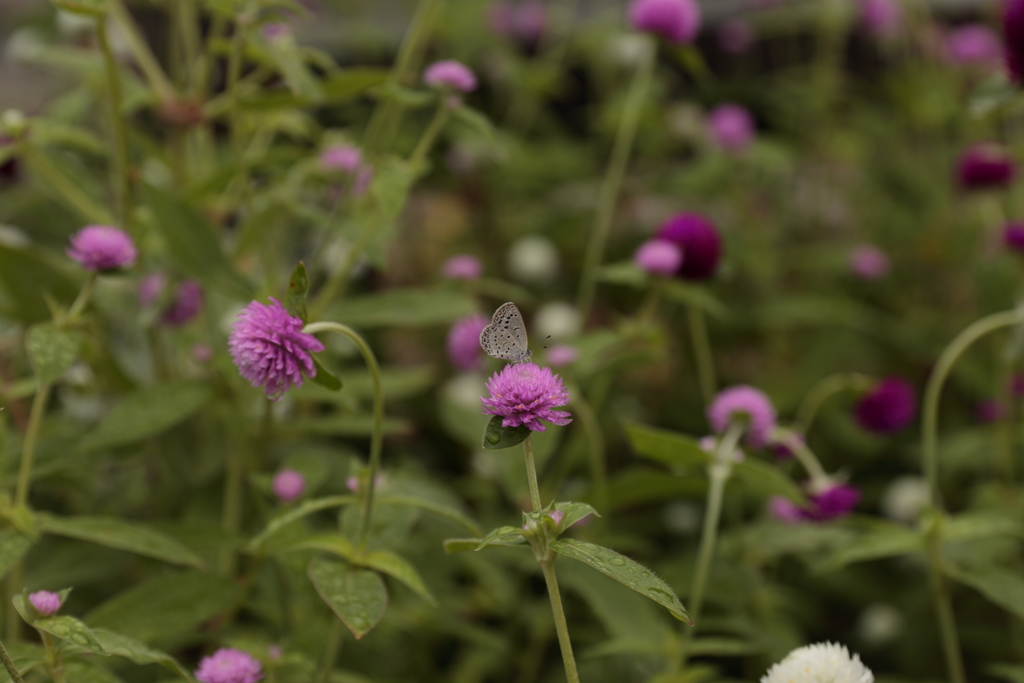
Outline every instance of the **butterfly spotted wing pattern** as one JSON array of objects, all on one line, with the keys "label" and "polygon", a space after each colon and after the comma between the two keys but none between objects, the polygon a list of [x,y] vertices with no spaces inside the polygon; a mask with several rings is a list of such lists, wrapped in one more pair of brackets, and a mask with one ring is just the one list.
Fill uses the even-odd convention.
[{"label": "butterfly spotted wing pattern", "polygon": [[492,320],[480,333],[480,344],[485,353],[492,357],[510,361],[515,363],[524,361],[533,354],[528,347],[527,334],[522,316],[515,303],[509,302],[499,307],[493,315]]}]

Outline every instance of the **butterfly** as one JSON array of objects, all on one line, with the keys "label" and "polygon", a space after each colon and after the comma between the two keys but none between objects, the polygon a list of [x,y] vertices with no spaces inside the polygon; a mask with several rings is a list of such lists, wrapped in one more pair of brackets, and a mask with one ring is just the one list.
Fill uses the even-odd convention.
[{"label": "butterfly", "polygon": [[485,353],[491,357],[510,361],[516,363],[525,361],[534,353],[528,347],[527,333],[522,315],[514,302],[509,302],[502,305],[494,312],[491,322],[482,329],[480,336],[480,344]]}]

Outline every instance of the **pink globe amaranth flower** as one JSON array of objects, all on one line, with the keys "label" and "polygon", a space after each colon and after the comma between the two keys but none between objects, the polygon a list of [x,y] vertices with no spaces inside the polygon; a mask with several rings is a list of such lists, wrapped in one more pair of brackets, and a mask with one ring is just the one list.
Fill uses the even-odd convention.
[{"label": "pink globe amaranth flower", "polygon": [[578,350],[573,346],[562,344],[552,346],[547,352],[546,357],[549,364],[554,367],[561,367],[574,363],[578,356]]},{"label": "pink globe amaranth flower", "polygon": [[652,239],[641,244],[634,255],[634,262],[641,270],[658,275],[671,275],[677,272],[684,260],[684,253],[678,244],[662,239]]},{"label": "pink globe amaranth flower", "polygon": [[547,19],[546,9],[542,3],[534,1],[521,2],[523,3],[496,2],[492,5],[488,13],[488,22],[490,30],[494,33],[511,39],[520,41],[528,47],[535,45],[540,39],[546,29]]},{"label": "pink globe amaranth flower", "polygon": [[163,314],[161,320],[165,325],[173,327],[183,326],[195,317],[203,307],[203,289],[197,281],[187,280],[179,284],[175,299]]},{"label": "pink globe amaranth flower", "polygon": [[546,367],[541,367],[531,362],[508,365],[489,380],[486,386],[491,397],[482,399],[485,414],[503,416],[502,427],[516,427],[524,425],[533,431],[547,431],[541,421],[545,420],[561,427],[571,422],[570,412],[554,410],[567,404],[570,398],[559,377]]},{"label": "pink globe amaranth flower", "polygon": [[47,591],[40,591],[29,594],[28,598],[31,604],[40,615],[45,617],[53,615],[60,609],[62,602],[61,598],[58,593]]},{"label": "pink globe amaranth flower", "polygon": [[457,320],[450,330],[447,339],[446,346],[449,358],[453,366],[462,371],[482,370],[484,366],[484,359],[480,343],[480,334],[490,321],[479,313]]},{"label": "pink globe amaranth flower", "polygon": [[746,416],[747,422],[745,440],[751,446],[756,448],[765,445],[769,441],[776,424],[776,416],[774,408],[766,395],[755,387],[740,385],[727,388],[716,396],[707,410],[707,417],[715,432],[722,434],[727,431],[734,417]]},{"label": "pink globe amaranth flower", "polygon": [[709,113],[707,119],[708,128],[714,141],[722,148],[731,152],[739,152],[746,148],[753,141],[755,132],[754,120],[748,111],[742,106],[730,103],[726,103],[718,106]]},{"label": "pink globe amaranth flower", "polygon": [[902,25],[902,9],[896,0],[860,0],[861,22],[869,32],[877,36],[884,37],[890,36]]},{"label": "pink globe amaranth flower", "polygon": [[997,189],[1007,187],[1015,177],[1016,171],[1016,166],[1013,160],[1002,146],[994,143],[979,143],[967,148],[960,156],[957,163],[957,175],[960,186],[965,189]]},{"label": "pink globe amaranth flower", "polygon": [[684,256],[683,261],[676,273],[680,277],[691,280],[704,280],[713,276],[717,268],[721,254],[721,238],[714,224],[703,216],[693,213],[681,213],[673,216],[664,223],[656,235],[657,238],[675,243],[681,248]]},{"label": "pink globe amaranth flower", "polygon": [[879,382],[859,400],[854,411],[859,424],[866,430],[882,434],[886,434],[898,431],[907,426],[915,417],[917,407],[915,390],[909,382],[899,377],[888,377]]},{"label": "pink globe amaranth flower", "polygon": [[306,482],[304,476],[296,470],[290,469],[283,469],[276,474],[272,483],[272,489],[275,495],[283,502],[288,503],[300,497],[305,489]]},{"label": "pink globe amaranth flower", "polygon": [[146,307],[150,305],[160,297],[166,284],[166,278],[162,272],[155,272],[141,279],[137,286],[137,296],[141,306]]},{"label": "pink globe amaranth flower", "polygon": [[547,513],[547,516],[551,518],[554,522],[556,526],[559,525],[564,516],[564,512],[556,509],[551,511]]},{"label": "pink globe amaranth flower", "polygon": [[747,52],[754,44],[756,37],[754,30],[749,23],[741,19],[730,19],[725,21],[718,27],[717,34],[718,44],[724,52],[737,55]]},{"label": "pink globe amaranth flower", "polygon": [[980,401],[976,404],[974,413],[976,418],[979,422],[986,423],[996,422],[1002,419],[1006,416],[1006,411],[1001,403],[995,399],[988,399]]},{"label": "pink globe amaranth flower", "polygon": [[657,34],[674,43],[685,43],[693,41],[699,32],[701,24],[701,14],[700,7],[695,0],[634,0],[629,9],[629,20],[635,30]]},{"label": "pink globe amaranth flower", "polygon": [[1003,9],[1003,35],[1005,59],[1010,78],[1018,84],[1024,83],[1024,0],[1006,0]]},{"label": "pink globe amaranth flower", "polygon": [[782,496],[773,496],[768,500],[767,507],[768,513],[776,520],[789,524],[798,524],[806,519],[804,509]]},{"label": "pink globe amaranth flower", "polygon": [[890,269],[890,261],[888,256],[880,249],[872,245],[860,245],[851,250],[849,257],[849,266],[854,274],[864,280],[878,280],[886,276]]},{"label": "pink globe amaranth flower", "polygon": [[442,60],[432,64],[424,71],[423,78],[424,83],[431,87],[446,88],[465,93],[475,90],[477,86],[477,80],[475,74],[467,66],[456,60]]},{"label": "pink globe amaranth flower", "polygon": [[255,683],[263,678],[262,666],[260,662],[247,653],[233,648],[221,648],[213,654],[203,658],[194,674],[199,683]]},{"label": "pink globe amaranth flower", "polygon": [[952,62],[963,65],[980,64],[991,64],[1000,62],[1003,57],[1003,49],[998,37],[992,29],[982,24],[969,24],[954,29],[947,34],[945,43],[947,55]]},{"label": "pink globe amaranth flower", "polygon": [[1006,225],[1003,232],[1003,237],[1004,245],[1012,251],[1019,253],[1024,254],[1024,223],[1014,222]]},{"label": "pink globe amaranth flower", "polygon": [[328,147],[322,151],[319,157],[320,164],[325,170],[343,172],[349,174],[354,174],[361,168],[363,161],[363,156],[360,148],[347,144],[340,144]]},{"label": "pink globe amaranth flower", "polygon": [[849,485],[836,483],[816,494],[810,495],[810,504],[806,511],[807,519],[814,521],[825,521],[845,516],[850,513],[862,497],[860,491]]},{"label": "pink globe amaranth flower", "polygon": [[310,353],[324,350],[323,344],[313,336],[302,332],[303,320],[291,316],[277,300],[270,298],[270,305],[254,301],[247,305],[238,316],[229,335],[229,350],[242,377],[251,382],[254,387],[263,386],[267,397],[275,401],[293,386],[302,386],[304,373],[307,377],[315,376],[316,370]]},{"label": "pink globe amaranth flower", "polygon": [[102,272],[128,268],[134,265],[138,254],[135,246],[130,237],[122,230],[109,226],[91,225],[84,228],[70,238],[71,245],[67,250],[67,255],[88,270]]},{"label": "pink globe amaranth flower", "polygon": [[480,260],[473,256],[464,254],[454,256],[448,259],[442,266],[442,275],[448,279],[475,280],[480,278],[483,272],[483,265]]}]

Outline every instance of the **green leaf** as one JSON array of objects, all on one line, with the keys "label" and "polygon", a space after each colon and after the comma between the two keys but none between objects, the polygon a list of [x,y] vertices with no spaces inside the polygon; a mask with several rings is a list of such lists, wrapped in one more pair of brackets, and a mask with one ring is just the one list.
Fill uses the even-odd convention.
[{"label": "green leaf", "polygon": [[437,607],[437,601],[424,582],[417,571],[407,560],[392,552],[384,550],[377,550],[371,552],[360,560],[360,564],[388,575],[400,581],[431,605]]},{"label": "green leaf", "polygon": [[611,509],[616,510],[640,504],[649,504],[681,497],[701,498],[707,494],[707,481],[700,477],[682,477],[657,470],[633,468],[619,473],[610,483],[608,495],[608,502]]},{"label": "green leaf", "polygon": [[494,124],[489,120],[485,114],[468,106],[464,105],[456,108],[451,112],[455,119],[464,123],[477,132],[489,143],[493,144],[495,141],[495,131]]},{"label": "green leaf", "polygon": [[511,546],[524,544],[527,540],[523,537],[524,529],[518,527],[508,526],[504,526],[495,529],[490,532],[479,541],[475,550],[480,550],[488,546]]},{"label": "green leaf", "polygon": [[617,263],[605,265],[599,271],[599,278],[603,281],[639,288],[650,286],[650,279],[645,272],[641,270],[631,261],[625,261]]},{"label": "green leaf", "polygon": [[266,53],[282,76],[289,90],[303,101],[313,103],[319,103],[323,98],[323,92],[318,80],[311,71],[293,41],[271,41],[269,48]]},{"label": "green leaf", "polygon": [[85,621],[95,627],[104,627],[121,632],[131,633],[134,638],[142,641],[186,635],[195,632],[203,623],[233,608],[241,598],[242,588],[235,582],[223,577],[193,570],[184,572],[168,572],[151,577],[115,596],[86,615]]},{"label": "green leaf", "polygon": [[414,507],[438,515],[463,526],[472,533],[479,535],[483,533],[474,521],[459,510],[435,501],[409,496],[386,495],[377,497],[375,501],[375,505],[396,505]]},{"label": "green leaf", "polygon": [[824,561],[820,568],[824,571],[839,569],[849,564],[924,551],[924,541],[920,532],[898,525],[886,523],[857,539],[846,544]]},{"label": "green leaf", "polygon": [[722,303],[703,286],[687,283],[677,280],[666,280],[662,283],[664,296],[669,300],[673,300],[698,309],[717,319],[728,319],[728,308]]},{"label": "green leaf", "polygon": [[393,102],[407,108],[413,109],[425,107],[436,101],[435,93],[416,90],[401,85],[390,80],[371,90],[372,94],[381,100]]},{"label": "green leaf", "polygon": [[473,551],[477,549],[480,542],[480,538],[458,538],[456,539],[446,539],[443,543],[444,550],[446,554],[452,554],[464,552]]},{"label": "green leaf", "polygon": [[736,464],[733,471],[741,484],[754,493],[765,498],[776,495],[783,496],[798,504],[806,502],[806,497],[802,489],[784,472],[778,467],[773,464],[751,458],[747,458]]},{"label": "green leaf", "polygon": [[99,662],[73,658],[67,660],[64,664],[64,673],[66,680],[78,683],[124,683],[123,680],[99,664]]},{"label": "green leaf", "polygon": [[16,249],[0,244],[0,280],[6,293],[4,307],[10,306],[3,314],[24,322],[42,322],[51,319],[51,313],[46,302],[46,295],[60,302],[72,302],[79,288],[45,257],[29,249]]},{"label": "green leaf", "polygon": [[352,632],[356,639],[362,639],[381,619],[387,606],[388,598],[386,588],[379,574],[367,569],[356,568],[346,563],[319,558],[315,558],[310,562],[307,574],[321,597]]},{"label": "green leaf", "polygon": [[213,397],[214,392],[209,385],[195,382],[179,382],[145,387],[125,396],[103,419],[93,432],[82,441],[81,448],[85,451],[92,451],[123,446],[163,432],[178,424],[203,408]]},{"label": "green leaf", "polygon": [[285,307],[289,314],[302,320],[304,325],[308,323],[308,315],[306,305],[306,301],[309,285],[308,275],[304,263],[300,261],[290,276],[285,302]]},{"label": "green leaf", "polygon": [[695,439],[679,433],[638,424],[626,425],[626,433],[636,454],[672,467],[702,467],[711,462],[712,456],[701,448]]},{"label": "green leaf", "polygon": [[1024,618],[1024,578],[1017,572],[998,567],[960,567],[953,565],[947,565],[943,568],[949,576],[957,581],[973,588],[985,596],[988,600],[1019,618]]},{"label": "green leaf", "polygon": [[96,16],[101,16],[109,12],[109,0],[51,0],[52,4],[59,9],[78,14],[82,14]]},{"label": "green leaf", "polygon": [[342,389],[343,385],[341,380],[336,376],[325,368],[315,356],[311,356],[315,367],[315,374],[310,378],[314,383],[331,391],[338,391]]},{"label": "green leaf", "polygon": [[250,552],[254,552],[261,546],[276,532],[284,527],[318,511],[358,503],[359,499],[355,496],[349,495],[339,495],[316,499],[306,500],[295,507],[276,517],[270,521],[264,531],[251,540],[247,547]]},{"label": "green leaf", "polygon": [[943,527],[943,542],[965,541],[984,538],[1007,537],[1024,537],[1024,525],[1017,521],[1009,518],[995,515],[990,513],[969,513],[953,517],[947,520]]},{"label": "green leaf", "polygon": [[43,513],[36,513],[35,520],[40,531],[47,533],[83,540],[119,550],[123,550],[175,564],[202,568],[205,564],[204,560],[191,550],[172,537],[144,525],[113,518],[81,516],[71,517],[58,517]]},{"label": "green leaf", "polygon": [[1020,664],[1000,663],[994,663],[987,666],[985,670],[989,675],[1007,680],[1011,683],[1024,683],[1024,665]]},{"label": "green leaf", "polygon": [[187,681],[191,680],[188,671],[182,667],[176,659],[161,651],[152,648],[139,641],[124,635],[102,628],[93,628],[92,633],[106,653],[125,658],[139,665],[159,664],[177,672],[181,677]]},{"label": "green leaf", "polygon": [[290,539],[282,543],[273,545],[273,551],[278,553],[302,550],[319,550],[332,553],[346,560],[351,560],[355,554],[355,550],[351,542],[346,538],[336,533],[308,535],[297,539]]},{"label": "green leaf", "polygon": [[586,564],[667,608],[673,616],[692,625],[685,608],[670,586],[648,569],[633,560],[610,549],[575,539],[560,539],[551,543],[550,547],[558,553]]},{"label": "green leaf", "polygon": [[24,555],[32,545],[32,541],[26,536],[14,529],[7,529],[0,532],[0,579],[4,578],[10,570]]},{"label": "green leaf", "polygon": [[717,656],[722,657],[727,656],[731,657],[746,656],[762,652],[764,648],[755,643],[739,638],[715,637],[695,638],[688,650],[692,656]]},{"label": "green leaf", "polygon": [[563,529],[567,529],[580,520],[592,515],[599,517],[601,516],[594,507],[586,503],[578,502],[562,502],[554,504],[554,509],[562,512],[563,516],[560,524]]},{"label": "green leaf", "polygon": [[467,294],[444,288],[421,289],[417,288],[392,290],[346,299],[333,306],[325,319],[337,320],[357,328],[378,327],[417,327],[449,324],[476,311],[477,306],[473,298]]},{"label": "green leaf", "polygon": [[228,285],[240,297],[247,299],[252,298],[252,289],[249,283],[236,272],[227,258],[213,229],[194,208],[176,198],[149,185],[143,185],[142,190],[143,201],[151,210],[155,224],[163,238],[173,260],[182,271],[201,281]]},{"label": "green leaf", "polygon": [[106,656],[110,655],[103,648],[90,629],[81,621],[73,617],[61,615],[32,620],[24,595],[16,595],[13,599],[14,606],[25,620],[35,628],[50,634],[60,639],[73,644],[92,653]]},{"label": "green leaf", "polygon": [[60,378],[71,366],[77,357],[81,341],[81,335],[73,330],[62,329],[51,323],[42,323],[30,327],[26,334],[26,351],[40,385],[50,384]]},{"label": "green leaf", "polygon": [[346,101],[362,94],[371,88],[385,82],[390,72],[389,70],[377,67],[353,67],[340,70],[332,74],[322,85],[325,97],[328,102],[334,103]]},{"label": "green leaf", "polygon": [[486,427],[482,442],[482,448],[491,450],[511,448],[521,443],[532,433],[526,424],[515,427],[502,427],[503,416],[495,415],[489,421]]}]

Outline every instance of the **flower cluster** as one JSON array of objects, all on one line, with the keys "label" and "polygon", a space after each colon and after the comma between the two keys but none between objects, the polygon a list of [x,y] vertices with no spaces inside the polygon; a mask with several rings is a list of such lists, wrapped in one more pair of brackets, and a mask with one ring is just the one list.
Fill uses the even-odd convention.
[{"label": "flower cluster", "polygon": [[554,409],[566,405],[570,398],[559,376],[552,373],[550,368],[538,366],[531,362],[506,365],[504,369],[493,375],[486,385],[490,398],[481,397],[484,407],[484,414],[503,416],[502,427],[526,426],[533,431],[547,431],[541,420],[545,420],[561,427],[571,422],[571,413]]},{"label": "flower cluster", "polygon": [[33,593],[29,594],[28,599],[39,615],[44,617],[51,616],[60,609],[62,602],[60,595],[54,592],[46,591],[38,591]]},{"label": "flower cluster", "polygon": [[707,417],[714,430],[720,434],[726,432],[734,419],[746,419],[745,441],[752,447],[761,447],[768,443],[776,424],[776,414],[771,402],[764,393],[750,386],[741,385],[728,388],[718,394],[707,410]]},{"label": "flower cluster", "polygon": [[446,344],[449,359],[454,367],[461,371],[483,370],[484,366],[484,360],[480,345],[480,334],[489,321],[486,317],[480,314],[474,314],[456,321],[449,332]]},{"label": "flower cluster", "polygon": [[453,60],[442,60],[432,64],[424,71],[423,78],[424,83],[431,87],[452,90],[465,93],[473,91],[477,88],[477,80],[473,71],[459,61]]},{"label": "flower cluster", "polygon": [[703,280],[711,278],[716,272],[721,254],[721,239],[717,229],[711,221],[703,216],[693,213],[681,213],[673,216],[664,223],[656,234],[658,239],[674,243],[681,248],[684,257],[676,273],[680,277],[691,280]]},{"label": "flower cluster", "polygon": [[135,263],[138,253],[132,240],[126,233],[116,227],[97,225],[91,225],[84,228],[70,238],[70,246],[67,250],[67,255],[88,270],[103,272],[129,268]]},{"label": "flower cluster", "polygon": [[221,648],[213,654],[203,658],[194,674],[197,681],[201,683],[255,683],[263,678],[262,667],[260,662],[247,653],[233,648]]},{"label": "flower cluster", "polygon": [[873,683],[874,677],[872,673],[861,661],[857,654],[851,654],[845,646],[827,642],[805,646],[792,651],[780,662],[772,666],[761,679],[759,683]]},{"label": "flower cluster", "polygon": [[854,411],[858,422],[866,430],[881,434],[893,433],[906,427],[915,418],[917,407],[916,395],[912,385],[904,379],[897,377],[888,377],[879,382],[859,400]]},{"label": "flower cluster", "polygon": [[695,40],[701,25],[701,16],[700,7],[695,0],[634,0],[629,11],[629,19],[634,29],[655,34],[675,43],[686,43]]},{"label": "flower cluster", "polygon": [[302,474],[295,470],[287,468],[278,472],[275,476],[272,482],[272,489],[275,495],[284,503],[288,503],[300,497],[305,489],[305,479]]}]

